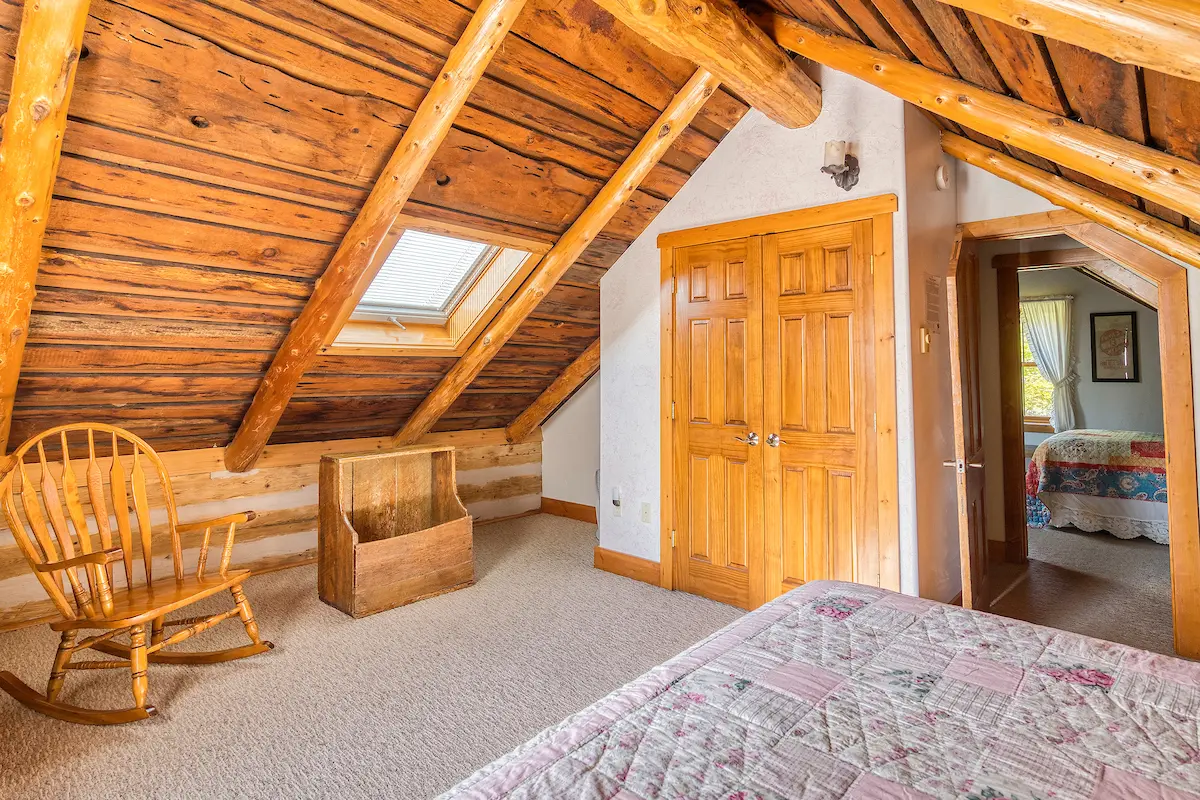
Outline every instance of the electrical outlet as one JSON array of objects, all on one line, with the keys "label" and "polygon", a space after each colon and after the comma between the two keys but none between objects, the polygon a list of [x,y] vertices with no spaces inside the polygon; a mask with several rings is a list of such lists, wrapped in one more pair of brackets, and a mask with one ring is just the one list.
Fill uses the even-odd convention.
[{"label": "electrical outlet", "polygon": [[622,508],[620,504],[614,504],[613,507],[613,513],[612,511],[614,517],[622,517]]},{"label": "electrical outlet", "polygon": [[646,502],[641,503],[641,522],[648,524],[651,522],[651,505]]}]

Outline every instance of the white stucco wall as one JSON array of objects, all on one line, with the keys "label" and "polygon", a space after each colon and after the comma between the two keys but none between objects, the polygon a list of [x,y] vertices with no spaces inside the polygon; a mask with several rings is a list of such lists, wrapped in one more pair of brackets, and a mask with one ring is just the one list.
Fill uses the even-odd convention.
[{"label": "white stucco wall", "polygon": [[[753,110],[737,125],[677,195],[601,280],[602,371],[601,376],[601,502],[599,508],[599,543],[603,547],[655,561],[659,561],[659,390],[660,360],[659,255],[656,242],[658,233],[888,193],[900,195],[900,212],[893,217],[897,295],[906,297],[909,285],[905,196],[904,109],[901,101],[848,76],[824,69],[818,77],[825,90],[824,109],[815,124],[801,130],[785,130]],[[861,181],[850,193],[839,189],[820,171],[825,140],[847,140],[861,164]],[[902,463],[912,464],[910,338],[897,336],[898,372],[901,384],[898,394]],[[902,563],[915,564],[912,469],[901,468],[908,485],[901,498]],[[897,308],[897,331],[908,331],[908,304]],[[622,493],[622,516],[614,517],[611,499],[614,487]],[[651,521],[643,523],[638,512],[643,501],[652,505]]]},{"label": "white stucco wall", "polygon": [[600,426],[601,384],[600,375],[595,375],[585,384],[542,425],[542,496],[590,506],[597,506],[596,473],[600,467]]},{"label": "white stucco wall", "polygon": [[[897,326],[898,336],[907,330],[910,341],[913,421],[905,430],[915,431],[911,445],[912,468],[907,470],[901,457],[901,476],[911,476],[915,501],[912,507],[917,541],[918,564],[902,564],[902,576],[917,576],[917,584],[905,580],[906,591],[942,601],[951,600],[961,589],[955,472],[942,466],[943,462],[954,457],[954,436],[949,341],[946,326],[945,284],[955,232],[957,196],[954,161],[941,152],[939,130],[915,108],[905,105],[905,133],[909,284],[908,300],[912,321],[906,328]],[[925,282],[930,276],[939,279],[941,294],[941,332],[933,334],[929,352],[921,353],[919,331],[925,320]],[[934,183],[937,166],[946,165],[952,185],[940,192]]]}]

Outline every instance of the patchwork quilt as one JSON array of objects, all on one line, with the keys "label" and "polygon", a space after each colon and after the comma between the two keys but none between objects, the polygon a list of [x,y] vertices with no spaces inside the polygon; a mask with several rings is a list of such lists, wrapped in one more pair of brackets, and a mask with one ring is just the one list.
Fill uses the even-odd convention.
[{"label": "patchwork quilt", "polygon": [[814,800],[837,797],[864,800],[955,798],[959,800],[1200,800],[1200,664],[1034,625],[853,584],[815,581],[767,604],[471,776],[443,798],[579,798],[613,800]]},{"label": "patchwork quilt", "polygon": [[[1073,430],[1052,435],[1037,446],[1028,468],[1026,478],[1026,508],[1030,527],[1041,528],[1052,523],[1053,498],[1046,495],[1079,495],[1121,501],[1167,504],[1165,443],[1162,435],[1130,431],[1092,430]],[[1130,506],[1124,515],[1119,505],[1109,503],[1113,507],[1097,512],[1112,511],[1111,516],[1142,520],[1147,515]],[[1075,520],[1061,520],[1055,517],[1053,525],[1075,524]],[[1111,525],[1102,528],[1081,526],[1086,530],[1109,529]],[[1121,535],[1125,526],[1117,523],[1120,530],[1111,531]],[[1097,520],[1102,526],[1107,520]],[[1066,504],[1074,509],[1077,504]]]}]

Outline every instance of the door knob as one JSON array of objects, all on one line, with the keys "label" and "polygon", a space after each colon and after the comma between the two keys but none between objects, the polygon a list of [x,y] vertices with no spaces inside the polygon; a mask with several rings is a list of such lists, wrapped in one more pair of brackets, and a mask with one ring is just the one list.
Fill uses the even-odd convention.
[{"label": "door knob", "polygon": [[786,441],[781,439],[778,434],[774,433],[768,435],[767,440],[767,444],[772,447],[777,447],[781,444],[786,444]]},{"label": "door knob", "polygon": [[754,432],[750,432],[746,438],[735,436],[735,440],[750,446],[757,446],[759,442],[759,438],[758,434]]}]

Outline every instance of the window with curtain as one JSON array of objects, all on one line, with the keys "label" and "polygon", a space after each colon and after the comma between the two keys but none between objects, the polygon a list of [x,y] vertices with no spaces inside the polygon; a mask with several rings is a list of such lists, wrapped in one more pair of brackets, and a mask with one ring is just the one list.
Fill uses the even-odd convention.
[{"label": "window with curtain", "polygon": [[1025,316],[1022,309],[1020,317],[1022,357],[1022,389],[1025,430],[1032,432],[1054,432],[1050,420],[1053,404],[1053,385],[1040,372],[1027,341]]},{"label": "window with curtain", "polygon": [[[1073,298],[1068,296],[1023,299],[1020,306],[1023,353],[1027,354],[1035,370],[1023,369],[1023,377],[1028,376],[1023,388],[1027,417],[1032,406],[1039,406],[1039,410],[1048,410],[1049,425],[1055,433],[1075,428],[1075,383],[1076,379],[1074,345],[1072,331],[1072,316]],[[1049,387],[1049,406],[1045,405],[1045,389]],[[1036,372],[1036,379],[1031,373]]]},{"label": "window with curtain", "polygon": [[473,282],[496,256],[501,248],[474,241],[406,229],[362,297],[353,315],[353,319],[397,319],[408,321],[444,323],[456,304]]}]

